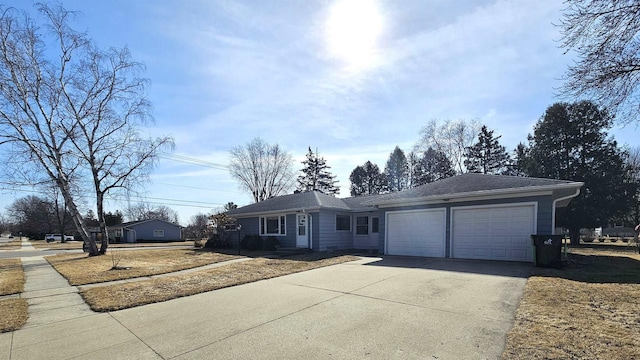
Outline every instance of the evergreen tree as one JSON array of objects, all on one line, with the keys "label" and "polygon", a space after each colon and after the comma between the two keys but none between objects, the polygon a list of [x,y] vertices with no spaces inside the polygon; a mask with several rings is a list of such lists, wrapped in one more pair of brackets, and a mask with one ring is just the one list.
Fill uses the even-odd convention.
[{"label": "evergreen tree", "polygon": [[498,143],[501,136],[495,137],[493,135],[494,131],[489,131],[487,127],[483,125],[478,135],[478,142],[471,146],[466,148],[465,155],[466,158],[464,162],[468,172],[473,172],[487,174],[502,174],[506,171],[511,158],[503,146]]},{"label": "evergreen tree", "polygon": [[368,160],[364,165],[355,167],[350,176],[350,180],[351,184],[350,189],[351,196],[355,196],[373,194],[380,194],[386,189],[386,177],[384,173],[380,173],[379,167]]},{"label": "evergreen tree", "polygon": [[526,166],[526,161],[528,161],[528,154],[529,148],[523,143],[519,143],[516,148],[513,152],[513,156],[511,158],[510,164],[507,165],[507,169],[502,173],[503,175],[518,176],[527,176],[525,171],[527,164]]},{"label": "evergreen tree", "polygon": [[430,147],[429,147],[418,160],[417,164],[414,166],[412,174],[412,187],[418,186],[433,182],[442,179],[454,176],[456,174],[452,164],[448,157],[443,152],[437,151]]},{"label": "evergreen tree", "polygon": [[409,184],[409,165],[406,157],[403,151],[397,146],[396,146],[394,150],[390,155],[385,167],[385,172],[387,179],[388,190],[392,192],[401,191],[407,189]]},{"label": "evergreen tree", "polygon": [[313,191],[318,191],[330,195],[335,195],[339,193],[339,187],[335,184],[339,181],[335,180],[336,176],[329,171],[330,167],[326,164],[326,160],[323,158],[318,156],[317,149],[315,154],[309,146],[306,158],[302,163],[305,167],[300,171],[304,174],[299,176],[297,180],[298,184],[297,189],[298,192]]},{"label": "evergreen tree", "polygon": [[549,107],[534,128],[534,134],[529,136],[529,148],[524,168],[527,175],[532,176],[585,182],[581,194],[570,202],[568,207],[557,209],[557,226],[567,227],[570,231],[572,244],[579,244],[579,229],[601,226],[613,218],[619,217],[627,211],[630,205],[630,198],[627,194],[627,185],[628,169],[624,162],[623,154],[617,146],[616,142],[608,137],[606,130],[612,126],[613,117],[606,111],[588,100],[576,103],[557,103]]},{"label": "evergreen tree", "polygon": [[121,224],[123,223],[123,214],[118,210],[117,209],[115,213],[110,212],[104,213],[105,223],[108,227],[109,226]]}]

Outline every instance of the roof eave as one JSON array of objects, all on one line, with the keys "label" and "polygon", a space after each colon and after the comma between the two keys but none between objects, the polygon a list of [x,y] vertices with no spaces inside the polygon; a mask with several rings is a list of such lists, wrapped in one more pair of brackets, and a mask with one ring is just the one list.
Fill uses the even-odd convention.
[{"label": "roof eave", "polygon": [[585,183],[581,182],[570,182],[570,183],[513,188],[486,190],[458,193],[438,195],[419,197],[410,199],[406,198],[375,202],[370,202],[379,207],[385,207],[397,205],[409,206],[435,202],[450,201],[472,200],[485,197],[494,197],[504,195],[514,195],[518,194],[522,196],[551,195],[553,190],[570,189],[582,187]]}]

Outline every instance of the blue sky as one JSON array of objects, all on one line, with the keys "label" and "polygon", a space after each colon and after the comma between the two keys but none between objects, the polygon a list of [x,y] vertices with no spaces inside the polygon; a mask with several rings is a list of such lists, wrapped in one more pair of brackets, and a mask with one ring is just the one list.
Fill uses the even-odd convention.
[{"label": "blue sky", "polygon": [[[142,0],[130,1],[61,1],[65,8],[82,12],[74,24],[76,29],[85,29],[100,47],[129,47],[135,60],[146,63],[145,76],[152,81],[147,94],[153,105],[154,125],[144,130],[156,135],[169,135],[175,138],[175,155],[219,165],[206,167],[162,158],[143,194],[150,203],[163,203],[179,212],[183,225],[197,212],[207,213],[229,201],[244,205],[251,202],[225,170],[229,150],[258,136],[270,143],[277,143],[294,156],[297,170],[309,146],[317,148],[338,177],[342,197],[349,195],[349,175],[353,168],[369,160],[383,168],[388,156],[396,145],[407,151],[418,141],[420,128],[430,119],[478,119],[501,136],[501,143],[511,150],[526,137],[548,106],[557,101],[556,91],[571,56],[558,47],[559,29],[554,24],[560,21],[563,2],[555,0],[481,1],[443,0],[231,1]],[[616,128],[611,132],[621,144],[637,145],[638,129],[634,125]],[[0,192],[0,210],[27,192]],[[4,3],[32,11],[27,0]],[[111,201],[110,211],[127,205]]]}]

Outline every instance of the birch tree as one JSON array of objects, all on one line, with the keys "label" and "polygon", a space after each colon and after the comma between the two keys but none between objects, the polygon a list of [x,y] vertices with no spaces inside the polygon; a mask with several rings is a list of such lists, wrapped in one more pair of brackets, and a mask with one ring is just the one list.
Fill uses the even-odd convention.
[{"label": "birch tree", "polygon": [[464,121],[466,120],[459,120],[455,121],[447,120],[443,122],[433,119],[428,122],[420,131],[421,138],[417,146],[422,152],[426,151],[431,147],[436,151],[444,154],[448,157],[456,172],[459,174],[466,172],[466,168],[464,164],[466,148],[472,146],[477,134],[480,129],[480,123],[476,120]]},{"label": "birch tree", "polygon": [[[153,166],[158,151],[173,144],[169,137],[147,138],[140,135],[138,128],[150,120],[149,104],[144,95],[144,90],[147,80],[137,77],[143,69],[142,64],[134,62],[127,48],[103,50],[96,47],[85,33],[74,30],[69,24],[75,14],[58,5],[36,4],[43,25],[33,18],[13,8],[1,9],[0,26],[0,144],[5,145],[3,155],[15,164],[21,164],[23,174],[42,174],[42,180],[54,183],[60,191],[77,231],[88,245],[90,255],[105,254],[107,247],[107,237],[104,219],[104,196],[111,192],[134,187],[143,181]],[[78,197],[73,194],[80,189],[96,197],[96,209],[102,235],[100,250],[90,236],[78,207]],[[34,181],[25,177],[27,183]]]}]

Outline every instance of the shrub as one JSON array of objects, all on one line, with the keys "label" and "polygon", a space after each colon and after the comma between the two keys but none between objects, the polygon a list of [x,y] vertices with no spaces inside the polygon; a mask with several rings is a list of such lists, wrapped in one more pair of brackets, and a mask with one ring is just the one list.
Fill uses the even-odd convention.
[{"label": "shrub", "polygon": [[263,240],[260,236],[256,235],[250,239],[250,240],[248,244],[248,250],[252,251],[261,250],[262,250],[263,246]]},{"label": "shrub", "polygon": [[251,234],[247,234],[242,239],[240,244],[242,249],[253,251],[257,250],[261,250],[263,247],[263,242],[262,238],[258,235],[254,234],[250,235]]},{"label": "shrub", "polygon": [[207,241],[205,245],[205,248],[219,249],[226,249],[231,248],[231,246],[230,242],[226,239],[222,238],[219,234],[213,234]]},{"label": "shrub", "polygon": [[277,248],[280,244],[278,239],[274,236],[270,236],[266,238],[264,242],[264,250],[273,251],[277,249]]}]

